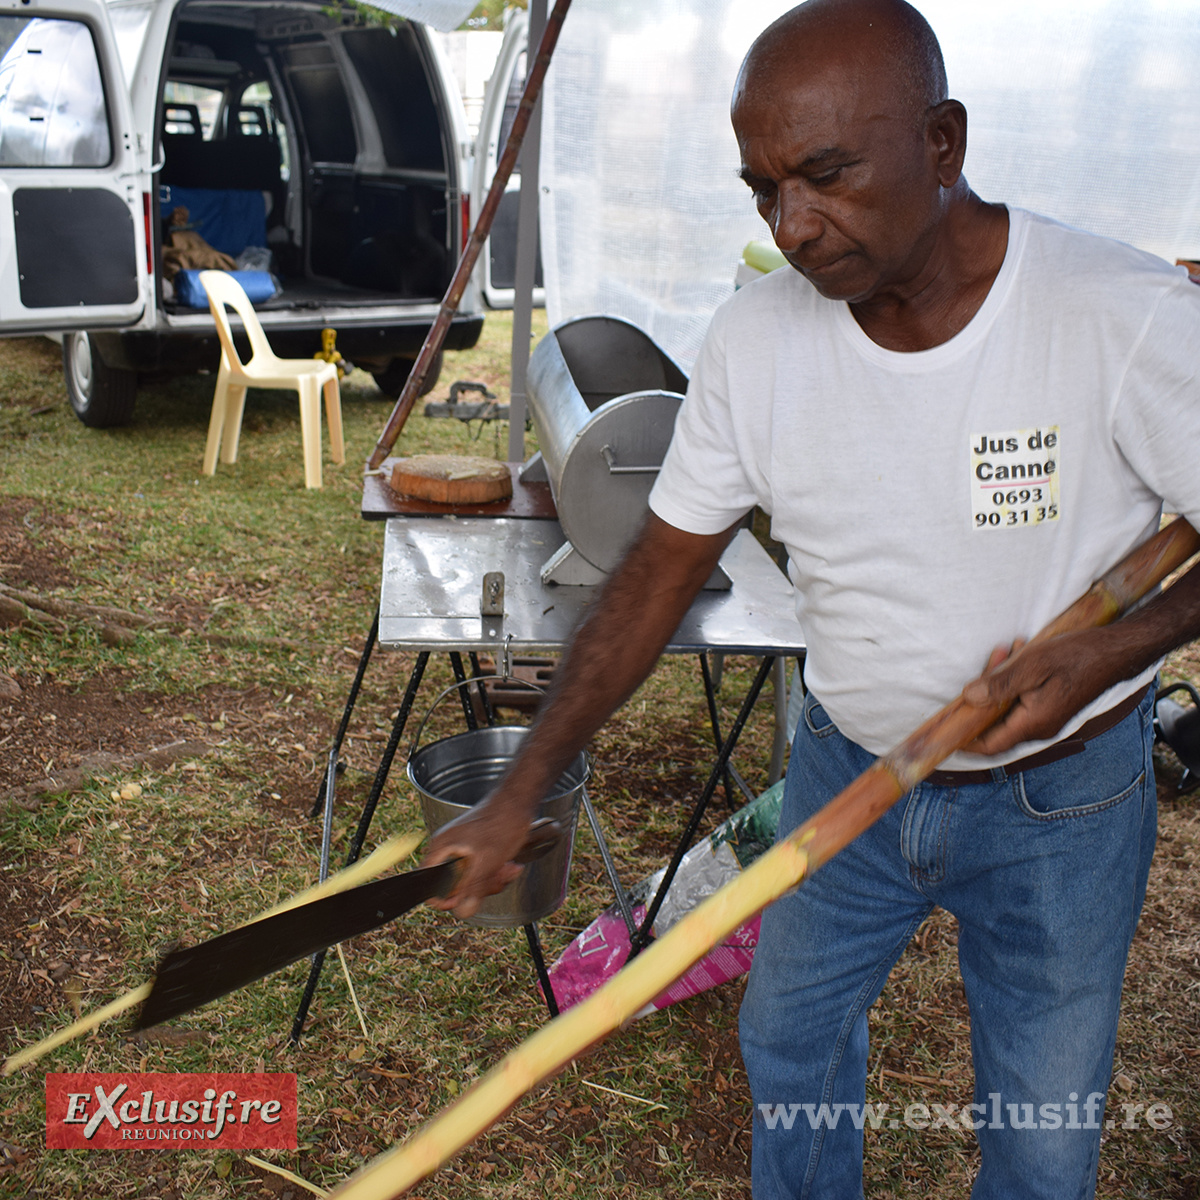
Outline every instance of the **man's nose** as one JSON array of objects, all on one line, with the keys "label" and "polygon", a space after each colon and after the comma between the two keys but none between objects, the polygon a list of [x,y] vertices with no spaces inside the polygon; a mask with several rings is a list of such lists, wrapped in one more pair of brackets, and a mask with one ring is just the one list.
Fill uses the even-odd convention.
[{"label": "man's nose", "polygon": [[789,181],[779,188],[774,216],[773,233],[777,247],[786,255],[796,251],[806,244],[819,238],[824,228],[823,219],[814,207],[811,192],[797,181]]}]

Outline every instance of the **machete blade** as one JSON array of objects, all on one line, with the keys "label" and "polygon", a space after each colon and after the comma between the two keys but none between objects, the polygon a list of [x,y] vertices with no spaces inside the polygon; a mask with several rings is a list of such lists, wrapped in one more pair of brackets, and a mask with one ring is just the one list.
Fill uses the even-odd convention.
[{"label": "machete blade", "polygon": [[388,923],[433,896],[450,894],[460,860],[452,860],[373,882],[311,902],[225,933],[195,946],[170,952],[160,962],[153,987],[142,1008],[133,1028],[144,1029],[183,1014],[335,944]]}]

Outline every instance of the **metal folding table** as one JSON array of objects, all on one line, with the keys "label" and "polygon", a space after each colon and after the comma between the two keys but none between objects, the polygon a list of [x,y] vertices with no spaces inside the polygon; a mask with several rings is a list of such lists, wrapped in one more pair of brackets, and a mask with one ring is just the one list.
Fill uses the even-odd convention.
[{"label": "metal folding table", "polygon": [[[596,594],[596,587],[544,584],[540,568],[565,541],[557,521],[548,519],[400,515],[386,520],[380,602],[329,758],[314,814],[324,806],[321,875],[328,873],[334,793],[340,748],[374,646],[416,652],[416,660],[348,852],[348,863],[358,858],[410,715],[430,654],[447,652],[459,683],[468,681],[461,657],[466,652],[477,676],[479,652],[492,653],[506,675],[514,655],[560,651]],[[591,804],[583,805],[629,927],[634,955],[648,943],[655,918],[684,854],[688,850],[762,687],[777,658],[804,658],[805,642],[795,615],[795,596],[788,579],[747,529],[737,533],[720,562],[732,584],[727,590],[705,590],[698,596],[664,649],[669,654],[697,653],[701,661],[717,753],[704,790],[694,805],[662,881],[639,926],[633,927],[632,914]],[[709,654],[746,654],[763,659],[728,735],[721,734],[708,662]],[[300,1037],[324,959],[316,955],[292,1031],[293,1041]],[[525,930],[551,1013],[556,1011],[535,928]],[[463,688],[460,692],[467,727],[475,728],[476,714]],[[497,603],[496,575],[503,575]]]}]

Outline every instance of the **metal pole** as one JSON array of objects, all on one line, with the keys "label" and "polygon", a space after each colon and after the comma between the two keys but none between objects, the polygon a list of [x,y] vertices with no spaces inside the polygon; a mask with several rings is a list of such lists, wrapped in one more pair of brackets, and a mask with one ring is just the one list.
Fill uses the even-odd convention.
[{"label": "metal pole", "polygon": [[[429,658],[429,651],[419,653],[410,677],[404,698],[394,720],[391,732],[369,796],[359,820],[346,861],[347,867],[357,861],[368,832],[372,818],[396,753]],[[297,1044],[300,1040],[323,967],[327,951],[319,951],[310,958],[310,970],[289,1037],[291,1044]],[[323,850],[322,879],[327,871],[327,851]]]},{"label": "metal pole", "polygon": [[785,755],[788,743],[787,732],[787,721],[789,701],[789,693],[787,675],[787,659],[782,656],[776,659],[772,674],[774,697],[775,725],[772,752],[768,775],[768,785],[774,785],[783,776]]},{"label": "metal pole", "polygon": [[556,1018],[559,1014],[559,1008],[547,970],[536,923],[530,923],[523,927],[527,940],[528,945],[543,992],[548,1011],[551,1019]]},{"label": "metal pole", "polygon": [[326,790],[328,783],[328,771],[337,769],[340,751],[378,635],[379,617],[379,609],[377,605],[365,646],[358,663],[355,676],[333,744],[333,752],[331,756],[331,764],[322,780],[318,794],[309,815],[315,817],[326,801]]},{"label": "metal pole", "polygon": [[[520,157],[521,182],[519,203],[512,339],[509,432],[507,457],[509,462],[521,462],[525,455],[526,376],[530,350],[533,293],[539,244],[538,215],[539,173],[543,106],[540,94],[531,117]],[[541,40],[546,21],[547,0],[530,0],[528,44],[531,48]],[[527,51],[527,63],[532,62]]]}]

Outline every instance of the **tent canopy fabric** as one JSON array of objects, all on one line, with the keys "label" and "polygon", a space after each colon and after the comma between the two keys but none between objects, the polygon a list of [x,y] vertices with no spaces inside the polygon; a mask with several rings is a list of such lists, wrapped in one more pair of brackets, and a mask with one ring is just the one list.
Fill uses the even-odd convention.
[{"label": "tent canopy fabric", "polygon": [[395,15],[423,23],[443,32],[453,31],[461,26],[476,6],[476,0],[368,0],[371,6]]},{"label": "tent canopy fabric", "polygon": [[[547,81],[540,202],[547,305],[552,323],[583,313],[608,312],[635,321],[686,366],[693,362],[714,309],[732,292],[737,260],[746,241],[770,237],[736,174],[740,162],[727,111],[739,63],[756,34],[792,5],[781,0],[573,0]],[[965,4],[960,0],[915,0],[943,43],[951,94],[965,103],[971,125],[965,175],[983,198],[1027,207],[1083,228],[1127,241],[1167,258],[1200,256],[1200,32],[1195,0],[1008,0],[1003,4]]]}]

